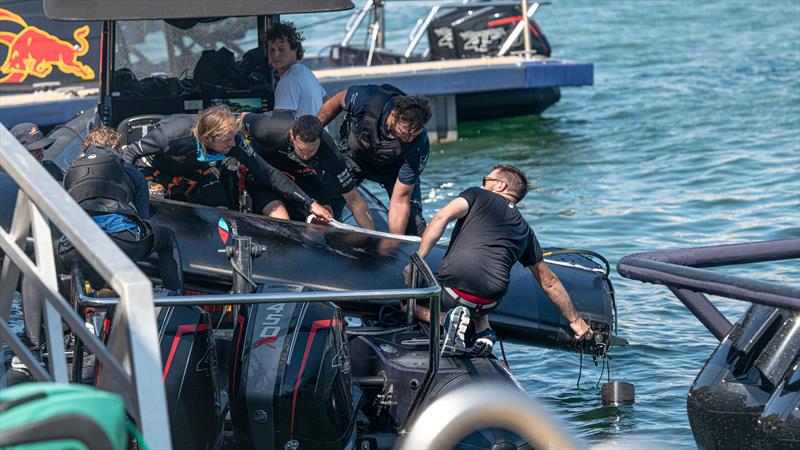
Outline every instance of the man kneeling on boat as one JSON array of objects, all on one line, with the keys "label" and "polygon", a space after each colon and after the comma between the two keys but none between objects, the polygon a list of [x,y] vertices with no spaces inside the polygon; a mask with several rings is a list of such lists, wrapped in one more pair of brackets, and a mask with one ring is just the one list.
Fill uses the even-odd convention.
[{"label": "man kneeling on boat", "polygon": [[[282,199],[301,204],[304,210],[323,222],[329,222],[332,218],[331,213],[302,190],[284,174],[264,161],[241,135],[241,123],[226,105],[218,105],[202,111],[197,115],[177,114],[163,118],[144,138],[127,146],[123,151],[123,159],[130,163],[143,157],[152,156],[151,167],[146,169],[150,179],[165,191],[173,190],[176,184],[187,186],[182,194],[190,201],[211,206],[234,207],[233,194],[226,190],[220,177],[232,182],[239,164],[244,165],[249,173],[247,189],[255,201],[265,204],[259,212],[270,217],[288,219],[289,215]],[[258,186],[251,185],[249,180],[257,180]],[[174,192],[168,192],[170,197],[174,197]]]},{"label": "man kneeling on boat", "polygon": [[[451,311],[445,319],[445,333],[443,347],[445,353],[466,352],[465,333],[470,320],[474,318],[475,338],[472,352],[480,354],[489,354],[496,339],[495,333],[491,330],[487,314],[496,307],[507,291],[512,267],[518,261],[529,269],[533,277],[568,321],[577,340],[591,337],[592,333],[588,325],[578,314],[561,282],[544,261],[539,243],[533,231],[516,206],[528,192],[528,181],[524,173],[514,166],[498,165],[483,180],[482,187],[469,188],[435,214],[422,237],[418,253],[424,258],[442,236],[449,222],[457,220],[447,252],[437,272],[437,278],[442,286],[442,309]],[[421,321],[430,322],[429,307],[418,305],[415,314]],[[406,267],[406,275],[411,267]]]},{"label": "man kneeling on boat", "polygon": [[[326,208],[330,208],[331,202],[328,197],[341,197],[346,202],[359,226],[372,230],[374,226],[370,211],[366,203],[356,188],[356,182],[351,175],[341,154],[330,136],[324,129],[316,116],[304,115],[295,119],[290,111],[274,111],[271,116],[243,113],[242,118],[245,130],[252,141],[255,151],[271,165],[290,177],[304,192],[312,196]],[[304,220],[308,214],[295,208],[288,208],[291,219]],[[259,211],[270,199],[264,197],[260,203],[253,206]],[[330,193],[326,192],[325,183],[335,186]],[[338,221],[341,216],[333,215]]]},{"label": "man kneeling on boat", "polygon": [[[174,232],[170,229],[150,222],[148,187],[144,176],[134,167],[122,161],[118,153],[120,134],[111,128],[92,129],[84,142],[82,155],[71,164],[64,176],[64,188],[124,252],[134,261],[142,260],[153,252],[157,252],[163,286],[177,295],[183,292],[183,275],[181,258]],[[82,258],[66,238],[62,237],[59,243],[59,255],[64,269],[68,270],[75,263],[82,263]],[[82,268],[87,278],[97,280],[87,266]]]}]

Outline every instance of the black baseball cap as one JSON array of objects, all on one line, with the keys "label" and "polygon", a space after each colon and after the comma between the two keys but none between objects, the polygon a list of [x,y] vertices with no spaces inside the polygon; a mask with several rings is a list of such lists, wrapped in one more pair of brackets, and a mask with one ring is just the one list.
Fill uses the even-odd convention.
[{"label": "black baseball cap", "polygon": [[27,150],[31,151],[43,149],[55,142],[55,139],[45,137],[38,126],[33,123],[21,123],[11,128],[10,132]]}]

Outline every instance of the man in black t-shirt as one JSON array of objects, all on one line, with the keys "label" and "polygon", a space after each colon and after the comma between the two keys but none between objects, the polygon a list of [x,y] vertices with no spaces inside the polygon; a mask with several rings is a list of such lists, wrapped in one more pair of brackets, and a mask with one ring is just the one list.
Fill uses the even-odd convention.
[{"label": "man in black t-shirt", "polygon": [[[452,345],[458,332],[463,347],[463,333],[466,327],[464,317],[475,317],[476,341],[472,351],[481,352],[490,351],[496,337],[489,326],[487,313],[496,307],[507,291],[512,267],[518,261],[528,268],[535,279],[569,322],[577,340],[591,337],[591,329],[578,314],[561,282],[543,260],[541,249],[533,231],[515,205],[527,194],[528,182],[524,173],[512,166],[498,165],[483,180],[482,188],[469,188],[439,211],[431,221],[422,237],[418,254],[424,258],[441,237],[449,222],[457,220],[447,252],[437,272],[437,278],[443,287],[442,308],[452,310],[449,319],[453,326],[449,326],[445,338],[445,349],[459,347]],[[416,314],[421,320],[429,321],[428,307],[418,306]]]},{"label": "man in black t-shirt", "polygon": [[[368,206],[356,188],[357,184],[351,175],[342,156],[316,116],[305,115],[295,119],[290,111],[276,111],[270,116],[245,113],[242,119],[245,131],[251,139],[254,150],[268,163],[292,179],[296,185],[326,208],[331,208],[331,196],[335,195],[349,206],[359,226],[369,229],[375,229]],[[288,207],[290,218],[297,220],[305,220],[307,212]],[[255,202],[254,207],[259,210],[274,198],[254,198]],[[335,192],[326,192],[324,180],[337,187]]]}]

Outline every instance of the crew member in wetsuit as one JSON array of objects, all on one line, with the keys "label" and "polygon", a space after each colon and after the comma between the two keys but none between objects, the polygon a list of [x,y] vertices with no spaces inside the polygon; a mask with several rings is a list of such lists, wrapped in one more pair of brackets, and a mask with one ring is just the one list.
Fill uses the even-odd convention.
[{"label": "crew member in wetsuit", "polygon": [[[325,223],[332,218],[331,213],[301,190],[295,183],[255,154],[252,148],[240,134],[241,125],[227,106],[218,105],[200,112],[197,116],[181,114],[174,115],[164,118],[142,139],[127,146],[123,152],[123,160],[130,162],[144,156],[154,155],[152,165],[159,170],[175,175],[190,176],[198,170],[205,170],[232,158],[247,167],[248,171],[260,184],[261,190],[272,190],[287,200],[300,203],[305,210]],[[218,178],[202,186],[213,188],[212,200],[202,198],[206,194],[200,193],[197,199],[198,203],[216,206],[231,206],[233,202],[224,191]],[[261,212],[269,217],[289,219],[288,212],[280,201],[274,201],[265,205]],[[258,193],[248,189],[255,198]],[[220,195],[225,200],[219,201]]]},{"label": "crew member in wetsuit", "polygon": [[[576,311],[562,283],[543,260],[542,252],[535,234],[516,206],[528,192],[528,181],[524,173],[513,166],[497,165],[483,180],[482,187],[468,188],[436,214],[423,234],[418,253],[424,258],[442,236],[449,222],[457,220],[447,252],[437,272],[437,278],[442,286],[442,309],[451,310],[444,340],[444,351],[466,350],[463,334],[471,317],[475,319],[475,342],[471,351],[478,353],[489,353],[497,337],[490,327],[487,313],[497,307],[507,290],[513,265],[519,261],[530,270],[533,277],[568,321],[576,340],[592,337],[591,329]],[[419,305],[414,314],[423,321],[429,322],[429,309]]]},{"label": "crew member in wetsuit", "polygon": [[[374,229],[371,213],[366,203],[356,188],[356,183],[350,173],[342,156],[316,116],[305,115],[295,119],[291,112],[276,111],[270,116],[251,114],[244,114],[243,121],[245,130],[251,138],[255,151],[271,165],[285,173],[305,192],[313,197],[324,206],[330,207],[331,203],[322,180],[327,177],[337,187],[336,198],[340,195],[350,208],[359,226],[369,229]],[[253,203],[258,210],[275,198],[262,194],[262,198]],[[305,212],[290,208],[290,217],[297,220],[305,220]]]},{"label": "crew member in wetsuit", "polygon": [[388,232],[401,234],[421,235],[425,227],[425,221],[422,215],[420,176],[426,165],[430,150],[429,140],[425,125],[431,116],[430,102],[423,96],[407,96],[398,89],[390,85],[362,85],[351,87],[340,92],[324,103],[318,115],[322,124],[326,125],[343,111],[346,115],[340,132],[341,144],[351,170],[359,183],[365,179],[376,181],[383,186],[390,198]]},{"label": "crew member in wetsuit", "polygon": [[[85,140],[82,155],[71,164],[64,177],[64,188],[122,250],[134,261],[142,260],[155,251],[158,255],[160,272],[164,287],[176,294],[183,293],[183,273],[180,253],[174,233],[171,229],[145,220],[150,217],[148,187],[144,176],[133,166],[123,162],[118,153],[119,133],[109,128],[98,128],[90,132]],[[81,258],[66,238],[62,237],[59,243],[59,253],[63,266],[68,269],[76,262],[82,262]],[[86,266],[83,271],[93,273]]]},{"label": "crew member in wetsuit", "polygon": [[[28,277],[23,277],[21,283],[21,293],[25,334],[29,345],[35,354],[38,350],[43,341],[43,296]],[[64,174],[61,170],[53,161],[44,159],[44,152],[55,142],[54,138],[44,136],[39,126],[34,123],[27,122],[16,125],[9,130],[14,138],[18,140],[41,165],[60,183],[63,179]]]}]

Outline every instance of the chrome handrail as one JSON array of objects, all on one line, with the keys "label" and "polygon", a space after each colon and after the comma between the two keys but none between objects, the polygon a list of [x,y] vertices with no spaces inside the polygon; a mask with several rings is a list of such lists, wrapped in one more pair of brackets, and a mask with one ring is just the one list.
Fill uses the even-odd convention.
[{"label": "chrome handrail", "polygon": [[585,448],[584,444],[573,439],[564,432],[566,428],[548,414],[546,410],[532,399],[518,390],[508,386],[485,383],[457,388],[438,399],[425,409],[414,422],[408,434],[399,441],[398,450],[439,449],[452,448],[454,444],[476,430],[484,428],[499,428],[512,431],[527,439],[532,448],[580,449]]},{"label": "chrome handrail", "polygon": [[[28,367],[37,381],[68,382],[67,365],[61,326],[63,320],[104,365],[114,379],[114,391],[122,395],[128,412],[138,424],[150,448],[171,449],[171,443],[166,398],[161,377],[161,359],[157,342],[156,323],[152,300],[152,284],[140,270],[89,217],[14,137],[5,127],[0,125],[0,165],[19,187],[12,222],[8,232],[0,226],[0,246],[5,254],[0,275],[0,342],[5,342]],[[52,222],[88,263],[121,296],[116,313],[120,326],[110,334],[108,347],[87,330],[82,320],[58,291],[52,238],[48,221]],[[22,274],[43,296],[50,370],[49,374],[10,328],[8,324],[14,293]],[[25,254],[25,244],[32,229],[36,264]]]}]

